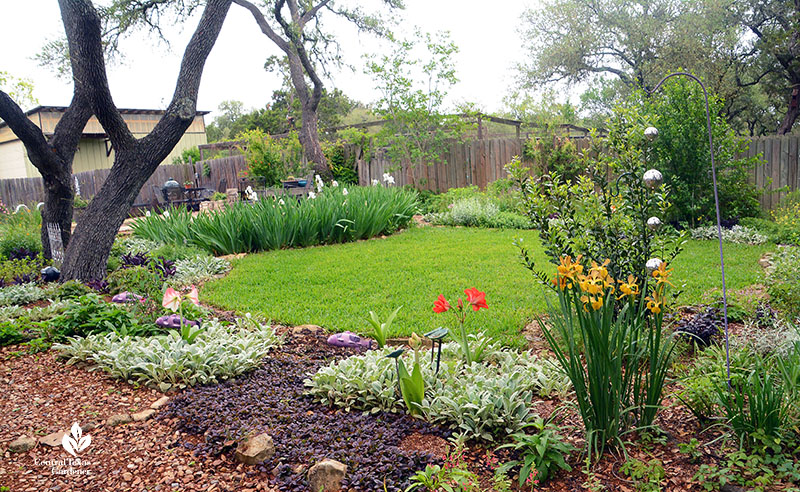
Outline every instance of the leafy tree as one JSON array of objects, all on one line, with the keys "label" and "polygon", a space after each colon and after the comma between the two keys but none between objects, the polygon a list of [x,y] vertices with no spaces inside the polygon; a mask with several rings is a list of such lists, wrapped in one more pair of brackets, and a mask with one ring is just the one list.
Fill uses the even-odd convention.
[{"label": "leafy tree", "polygon": [[[652,143],[652,154],[645,155],[652,167],[661,171],[670,190],[672,204],[667,219],[673,221],[685,221],[693,227],[701,223],[711,221],[715,215],[710,155],[706,127],[705,105],[701,88],[691,80],[673,80],[667,82],[655,96],[644,99],[640,93],[634,100],[639,100],[632,106],[642,108],[631,113],[631,106],[621,108],[617,113],[617,118],[611,122],[610,130],[611,134],[622,132],[632,122],[629,116],[640,113],[646,124],[655,126],[659,131],[658,138]],[[719,97],[709,94],[709,100],[715,149],[715,156],[721,212],[724,219],[731,220],[758,215],[760,211],[757,189],[749,182],[749,172],[758,162],[758,158],[736,159],[737,153],[742,152],[748,145],[747,140],[736,136],[734,131],[720,114],[722,103]]]},{"label": "leafy tree", "polygon": [[[199,22],[185,50],[173,97],[161,119],[147,136],[138,139],[133,136],[113,101],[107,81],[105,55],[109,45],[104,35],[104,23],[90,0],[58,0],[65,29],[74,86],[73,101],[57,125],[54,136],[48,141],[37,127],[25,117],[18,105],[4,92],[0,92],[0,114],[25,145],[32,162],[43,175],[46,195],[43,223],[54,222],[61,224],[62,237],[67,245],[62,270],[62,279],[95,279],[104,277],[108,256],[117,232],[142,186],[171,151],[194,119],[200,80],[204,64],[215,42],[231,4],[231,0],[207,0]],[[97,117],[115,148],[115,159],[109,175],[100,190],[90,203],[70,239],[72,208],[71,172],[72,162],[82,130],[92,113]],[[169,1],[152,0],[144,3],[135,0],[120,0],[109,6],[117,8],[118,30],[112,33],[112,39],[136,25],[157,25],[161,10]],[[46,235],[43,230],[43,241],[47,249]]]},{"label": "leafy tree", "polygon": [[[270,135],[283,134],[297,129],[298,124],[302,125],[302,109],[300,101],[293,96],[293,89],[273,91],[273,101],[264,108],[245,112],[242,103],[238,101],[225,101],[218,106],[221,113],[207,128],[208,141],[217,141],[230,139],[241,132],[258,129]],[[324,90],[317,112],[319,125],[323,130],[332,127],[340,125],[345,116],[361,104],[349,98],[338,88],[332,91]]]},{"label": "leafy tree", "polygon": [[[343,6],[343,2],[335,0],[266,0],[261,8],[247,0],[232,0],[237,4],[247,9],[252,15],[261,31],[282,51],[288,64],[290,79],[301,108],[301,125],[299,137],[309,162],[313,162],[318,173],[328,175],[325,157],[319,142],[318,129],[318,111],[323,94],[324,85],[320,73],[324,73],[327,66],[340,63],[339,48],[334,35],[323,30],[323,11],[340,17],[356,26],[360,31],[381,35],[386,35],[386,21],[376,14],[365,14],[360,7],[350,8]],[[403,7],[401,0],[382,0],[390,9]]]},{"label": "leafy tree", "polygon": [[[447,90],[458,81],[451,56],[459,50],[446,33],[441,33],[437,36],[417,34],[417,40],[397,40],[390,54],[369,60],[366,71],[374,78],[376,87],[381,93],[381,97],[374,105],[373,111],[384,120],[384,124],[376,137],[377,146],[385,147],[389,158],[398,164],[407,163],[417,166],[441,161],[449,140],[461,138],[467,127],[462,117],[443,112]],[[416,54],[419,42],[424,44],[427,56],[422,58]],[[420,78],[413,79],[415,69]]]},{"label": "leafy tree", "polygon": [[32,81],[28,79],[17,79],[5,71],[0,70],[0,90],[4,91],[10,98],[14,100],[22,107],[33,106],[37,104],[37,100],[33,94],[34,87]]},{"label": "leafy tree", "polygon": [[735,6],[742,23],[751,33],[747,63],[748,71],[739,79],[742,85],[752,86],[758,84],[765,87],[765,92],[779,101],[785,109],[777,130],[777,134],[785,134],[791,131],[800,113],[800,0],[749,0],[736,2]]},{"label": "leafy tree", "polygon": [[[582,95],[583,110],[593,115],[595,122],[609,116],[613,106],[637,90],[649,91],[665,74],[678,69],[690,70],[702,78],[710,89],[721,97],[720,113],[741,132],[756,134],[775,131],[776,107],[780,102],[764,83],[767,79],[764,70],[757,69],[763,58],[763,43],[749,41],[754,37],[746,32],[748,16],[756,12],[748,1],[732,2],[721,0],[704,0],[697,3],[677,0],[548,0],[541,7],[527,10],[524,18],[523,37],[531,62],[518,67],[524,87],[533,87],[561,82],[571,84],[580,82],[589,84],[589,89]],[[793,0],[759,0],[766,4],[793,4]],[[784,41],[781,48],[788,48],[789,43]]]}]

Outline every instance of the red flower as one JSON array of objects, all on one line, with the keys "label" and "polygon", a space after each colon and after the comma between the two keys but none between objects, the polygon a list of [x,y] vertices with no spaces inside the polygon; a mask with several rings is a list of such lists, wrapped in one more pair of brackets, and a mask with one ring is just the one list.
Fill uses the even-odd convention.
[{"label": "red flower", "polygon": [[434,304],[433,311],[436,313],[442,313],[449,310],[450,306],[448,302],[441,293]]},{"label": "red flower", "polygon": [[471,288],[464,291],[467,296],[468,302],[471,304],[474,311],[478,311],[480,308],[484,308],[488,309],[488,306],[485,300],[485,292],[480,292],[475,288]]}]

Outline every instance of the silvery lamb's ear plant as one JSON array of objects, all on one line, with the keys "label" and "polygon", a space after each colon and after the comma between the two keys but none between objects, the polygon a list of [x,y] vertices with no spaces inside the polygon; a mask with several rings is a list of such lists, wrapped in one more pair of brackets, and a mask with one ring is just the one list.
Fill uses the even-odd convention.
[{"label": "silvery lamb's ear plant", "polygon": [[[442,356],[439,374],[435,374],[435,363],[428,357],[419,357],[420,372],[424,383],[424,398],[419,406],[421,417],[430,422],[454,428],[465,438],[474,438],[492,441],[497,434],[516,432],[532,416],[529,404],[534,392],[543,396],[562,394],[569,389],[570,383],[561,369],[551,361],[540,359],[530,353],[500,348],[497,343],[486,343],[486,337],[479,335],[470,339],[473,354],[476,346],[485,345],[482,363],[474,362],[467,367],[463,361],[463,350],[457,342],[445,343],[442,348]],[[391,348],[384,348],[344,359],[322,367],[305,383],[313,397],[322,403],[350,410],[360,410],[375,413],[383,411],[401,411],[404,402],[397,400],[394,361],[386,357]]]},{"label": "silvery lamb's ear plant", "polygon": [[43,299],[47,297],[48,291],[37,286],[33,282],[0,288],[0,306],[4,306],[23,305]]},{"label": "silvery lamb's ear plant", "polygon": [[269,325],[259,325],[257,329],[245,329],[224,324],[215,319],[205,322],[203,333],[199,334],[193,343],[189,343],[177,333],[152,337],[131,337],[123,338],[113,333],[71,339],[66,343],[53,346],[60,351],[60,356],[68,359],[66,363],[88,362],[114,376],[134,384],[144,384],[166,391],[172,388],[214,383],[231,378],[256,367],[271,349],[283,342]]}]

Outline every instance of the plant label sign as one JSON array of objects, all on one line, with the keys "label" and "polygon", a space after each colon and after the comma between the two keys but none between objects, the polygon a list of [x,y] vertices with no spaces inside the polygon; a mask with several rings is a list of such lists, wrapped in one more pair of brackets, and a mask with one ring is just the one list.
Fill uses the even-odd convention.
[{"label": "plant label sign", "polygon": [[59,265],[60,265],[63,260],[64,256],[63,244],[61,234],[61,230],[59,224],[55,223],[47,223],[47,229],[52,260]]}]

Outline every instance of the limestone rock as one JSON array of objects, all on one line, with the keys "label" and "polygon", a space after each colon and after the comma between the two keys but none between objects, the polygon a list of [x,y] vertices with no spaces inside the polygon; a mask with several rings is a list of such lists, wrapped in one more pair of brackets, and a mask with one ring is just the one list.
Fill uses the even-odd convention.
[{"label": "limestone rock", "polygon": [[44,437],[40,438],[40,443],[47,446],[54,447],[61,446],[63,437],[67,433],[63,431],[59,431],[50,434]]},{"label": "limestone rock", "polygon": [[305,324],[292,328],[292,335],[298,335],[303,334],[307,329],[311,334],[315,335],[319,334],[324,333],[324,329],[317,325]]},{"label": "limestone rock", "polygon": [[272,457],[275,453],[275,449],[272,438],[266,432],[253,437],[249,438],[244,441],[239,443],[235,452],[235,458],[240,462],[252,465],[259,464]]},{"label": "limestone rock", "polygon": [[341,491],[342,487],[342,483],[347,471],[347,465],[331,459],[326,459],[311,467],[308,473],[308,478],[310,485],[312,491],[331,492]]},{"label": "limestone rock", "polygon": [[35,438],[26,436],[21,436],[9,444],[9,451],[19,453],[26,452],[32,449],[37,446],[37,441]]},{"label": "limestone rock", "polygon": [[131,415],[132,419],[136,422],[140,421],[144,421],[148,419],[157,412],[156,410],[150,409],[147,409]]},{"label": "limestone rock", "polygon": [[168,403],[170,397],[164,396],[159,399],[153,403],[151,404],[150,408],[155,410],[159,409]]},{"label": "limestone rock", "polygon": [[128,423],[132,421],[132,417],[128,414],[117,414],[113,415],[107,419],[106,424],[107,426],[111,427]]}]

